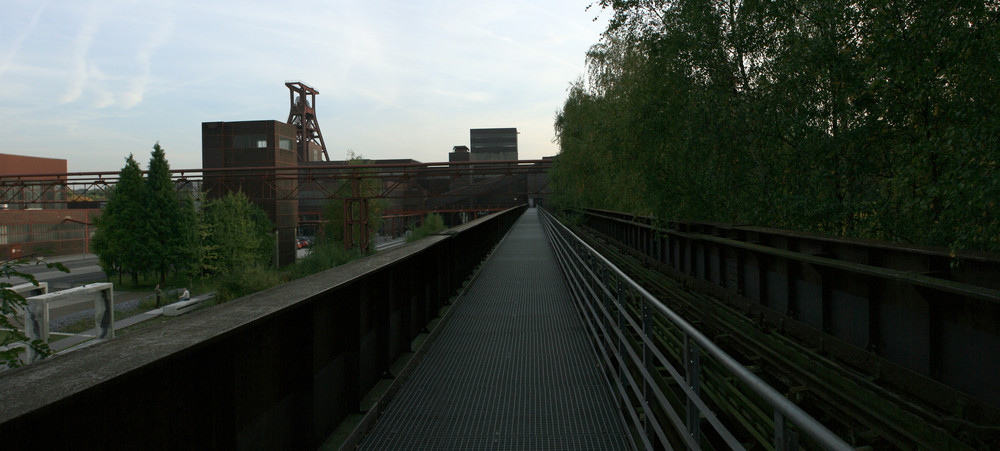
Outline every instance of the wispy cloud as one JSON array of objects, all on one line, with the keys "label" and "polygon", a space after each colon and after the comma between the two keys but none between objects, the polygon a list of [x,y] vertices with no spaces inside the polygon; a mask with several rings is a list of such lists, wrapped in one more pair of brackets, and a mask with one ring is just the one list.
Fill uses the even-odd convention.
[{"label": "wispy cloud", "polygon": [[70,103],[81,97],[88,80],[89,70],[87,56],[102,19],[99,4],[95,4],[90,7],[84,17],[80,30],[73,43],[73,67],[68,89],[59,99],[60,103]]},{"label": "wispy cloud", "polygon": [[[585,51],[600,35],[580,0],[497,0],[492,2],[376,0],[292,0],[291,5],[262,0],[247,0],[235,8],[225,2],[182,0],[149,3],[139,0],[89,0],[85,2],[56,2],[58,9],[39,0],[7,0],[0,17],[0,122],[21,133],[0,133],[0,151],[17,149],[30,154],[65,153],[74,171],[120,169],[122,156],[132,152],[143,155],[157,138],[170,149],[172,166],[193,167],[200,163],[200,121],[285,119],[288,105],[283,80],[300,78],[320,90],[318,112],[330,154],[340,156],[350,147],[370,158],[413,158],[429,161],[442,160],[452,145],[467,143],[469,127],[518,126],[525,156],[552,154],[552,113],[562,105],[567,84],[582,72]],[[48,140],[30,139],[42,133],[52,135]]]},{"label": "wispy cloud", "polygon": [[174,25],[173,18],[171,17],[157,22],[150,37],[139,51],[136,57],[136,59],[140,66],[140,74],[131,81],[129,88],[123,95],[123,108],[129,109],[139,104],[142,100],[151,76],[152,68],[152,58],[154,51],[167,42],[171,35]]},{"label": "wispy cloud", "polygon": [[109,77],[103,73],[101,69],[95,64],[89,64],[86,79],[92,81],[88,84],[96,99],[93,106],[99,109],[107,108],[115,104],[115,99],[114,95],[106,86]]},{"label": "wispy cloud", "polygon": [[4,74],[7,70],[14,58],[20,50],[26,38],[31,35],[38,23],[50,0],[46,0],[39,5],[23,30],[17,37],[8,49],[8,53],[0,58],[0,79],[2,79]]}]

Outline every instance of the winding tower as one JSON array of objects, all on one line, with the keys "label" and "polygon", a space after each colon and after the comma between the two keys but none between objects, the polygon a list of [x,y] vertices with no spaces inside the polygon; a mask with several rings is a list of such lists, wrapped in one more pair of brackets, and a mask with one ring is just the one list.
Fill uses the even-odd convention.
[{"label": "winding tower", "polygon": [[289,81],[284,84],[290,89],[290,110],[287,123],[297,128],[297,152],[299,162],[318,161],[330,161],[326,146],[315,114],[315,98],[319,91],[300,81]]}]

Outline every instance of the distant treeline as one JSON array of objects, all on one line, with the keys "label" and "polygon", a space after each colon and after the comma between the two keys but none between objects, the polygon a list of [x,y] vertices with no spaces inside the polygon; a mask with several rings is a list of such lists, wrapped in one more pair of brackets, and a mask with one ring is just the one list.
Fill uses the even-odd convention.
[{"label": "distant treeline", "polygon": [[602,40],[588,51],[588,75],[574,84],[555,124],[561,151],[552,174],[561,204],[623,210],[671,219],[741,223],[963,249],[1000,251],[1000,18],[997,1],[823,1],[719,0],[712,1],[602,0],[597,4],[613,16]]}]

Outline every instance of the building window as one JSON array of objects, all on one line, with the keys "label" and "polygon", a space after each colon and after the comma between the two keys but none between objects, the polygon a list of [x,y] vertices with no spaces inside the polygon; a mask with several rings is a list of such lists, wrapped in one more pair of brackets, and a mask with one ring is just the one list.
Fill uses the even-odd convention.
[{"label": "building window", "polygon": [[267,139],[266,135],[248,134],[244,135],[233,135],[233,148],[239,149],[256,148],[267,148]]},{"label": "building window", "polygon": [[279,137],[279,148],[285,150],[289,150],[289,151],[293,150],[294,140],[289,138],[287,138]]}]

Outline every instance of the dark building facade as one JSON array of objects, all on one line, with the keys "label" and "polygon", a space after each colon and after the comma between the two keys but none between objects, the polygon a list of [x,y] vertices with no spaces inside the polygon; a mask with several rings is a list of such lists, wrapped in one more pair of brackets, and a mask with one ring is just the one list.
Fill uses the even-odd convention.
[{"label": "dark building facade", "polygon": [[469,147],[462,145],[458,146],[454,146],[453,151],[449,153],[449,162],[455,162],[470,161]]},{"label": "dark building facade", "polygon": [[220,198],[233,191],[241,191],[265,211],[277,227],[278,243],[277,262],[280,267],[295,263],[296,253],[296,230],[298,222],[298,202],[294,195],[294,181],[277,179],[273,171],[259,170],[214,172],[209,169],[293,167],[299,163],[296,148],[296,127],[280,121],[267,120],[263,121],[213,122],[202,123],[204,187],[207,199]]},{"label": "dark building facade", "polygon": [[483,129],[470,129],[470,135],[471,161],[518,160],[518,148],[517,137],[518,133],[516,128],[485,128]]}]

